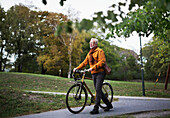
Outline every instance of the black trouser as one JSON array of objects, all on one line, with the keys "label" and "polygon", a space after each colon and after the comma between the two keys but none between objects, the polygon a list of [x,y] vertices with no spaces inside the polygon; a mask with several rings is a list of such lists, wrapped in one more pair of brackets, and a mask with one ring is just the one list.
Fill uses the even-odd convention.
[{"label": "black trouser", "polygon": [[96,91],[96,102],[94,108],[97,109],[98,109],[100,104],[100,100],[102,99],[104,103],[108,106],[110,104],[109,101],[105,95],[102,91],[102,86],[105,76],[105,72],[103,72],[105,71],[93,74],[92,75],[93,80],[95,89]]}]

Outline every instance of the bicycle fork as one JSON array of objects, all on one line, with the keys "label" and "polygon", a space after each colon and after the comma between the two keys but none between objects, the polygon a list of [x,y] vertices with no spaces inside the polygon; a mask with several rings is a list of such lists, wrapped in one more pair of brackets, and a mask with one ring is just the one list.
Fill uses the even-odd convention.
[{"label": "bicycle fork", "polygon": [[81,85],[84,83],[80,83],[82,84],[79,84],[80,85],[77,90],[76,93],[75,99],[78,100],[82,99],[81,98],[82,90],[82,86],[84,85]]},{"label": "bicycle fork", "polygon": [[76,83],[80,85],[78,88],[78,90],[76,92],[75,98],[76,100],[80,100],[81,98],[82,88],[84,80],[85,73],[83,73],[83,75],[82,82],[80,83]]}]

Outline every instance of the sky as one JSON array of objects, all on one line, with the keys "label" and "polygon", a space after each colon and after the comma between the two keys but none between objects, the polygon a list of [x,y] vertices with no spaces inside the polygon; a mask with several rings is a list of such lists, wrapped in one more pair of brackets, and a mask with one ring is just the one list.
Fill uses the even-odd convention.
[{"label": "sky", "polygon": [[[64,2],[64,6],[60,6],[59,1],[61,0],[47,0],[47,5],[42,4],[42,0],[0,0],[1,7],[3,7],[6,12],[11,6],[12,6],[16,4],[18,5],[20,3],[27,5],[33,5],[37,7],[37,10],[45,11],[54,12],[60,13],[67,14],[68,8],[69,8],[75,11],[78,15],[79,19],[83,19],[84,18],[88,19],[92,19],[94,12],[98,12],[101,11],[105,12],[109,9],[111,9],[110,6],[115,3],[118,3],[118,1],[126,1],[124,0],[68,0]],[[112,44],[119,46],[124,48],[134,50],[138,55],[140,52],[140,41],[139,37],[137,33],[133,33],[131,37],[124,39],[126,38],[120,38],[112,39]],[[150,37],[142,37],[142,47],[143,47],[145,43],[146,43],[151,39],[153,35],[148,36]],[[125,8],[124,11],[127,11],[128,9],[129,8]]]}]

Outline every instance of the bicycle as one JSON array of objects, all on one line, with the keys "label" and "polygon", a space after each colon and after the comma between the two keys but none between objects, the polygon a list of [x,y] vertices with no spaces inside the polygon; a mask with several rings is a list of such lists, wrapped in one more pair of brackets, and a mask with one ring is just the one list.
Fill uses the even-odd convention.
[{"label": "bicycle", "polygon": [[[96,94],[96,92],[94,96],[93,94],[85,82],[84,79],[88,79],[92,80],[92,78],[85,77],[85,73],[89,70],[84,69],[86,70],[77,70],[75,71],[77,72],[73,73],[73,77],[75,81],[75,84],[72,86],[71,86],[66,95],[66,103],[68,110],[72,113],[76,114],[81,112],[85,107],[87,102],[88,97],[87,90],[91,96],[91,101],[89,105],[89,106],[93,103],[95,102]],[[113,89],[111,85],[109,83],[105,82],[104,82],[102,86],[102,90],[104,94],[105,94],[109,101],[110,102],[112,102],[113,98]],[[106,105],[102,104],[100,104],[100,107],[104,109],[107,107]],[[82,81],[77,81],[80,80]],[[77,107],[78,106],[80,107]]]}]

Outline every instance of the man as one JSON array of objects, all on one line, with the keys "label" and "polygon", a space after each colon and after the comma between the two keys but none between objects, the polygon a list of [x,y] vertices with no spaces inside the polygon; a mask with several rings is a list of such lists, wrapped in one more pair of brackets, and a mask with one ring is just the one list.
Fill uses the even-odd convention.
[{"label": "man", "polygon": [[96,101],[95,105],[93,109],[90,113],[93,114],[98,114],[99,112],[98,108],[99,109],[100,102],[101,98],[106,105],[107,105],[107,109],[106,107],[105,111],[108,111],[114,107],[112,105],[107,98],[103,93],[102,90],[102,86],[105,76],[105,72],[103,68],[104,65],[106,61],[105,55],[103,50],[98,47],[98,40],[96,38],[92,38],[90,41],[90,50],[85,59],[78,67],[73,69],[74,73],[76,69],[81,69],[87,65],[89,62],[90,68],[89,67],[88,71],[91,72],[94,84],[94,85],[96,92]]}]

